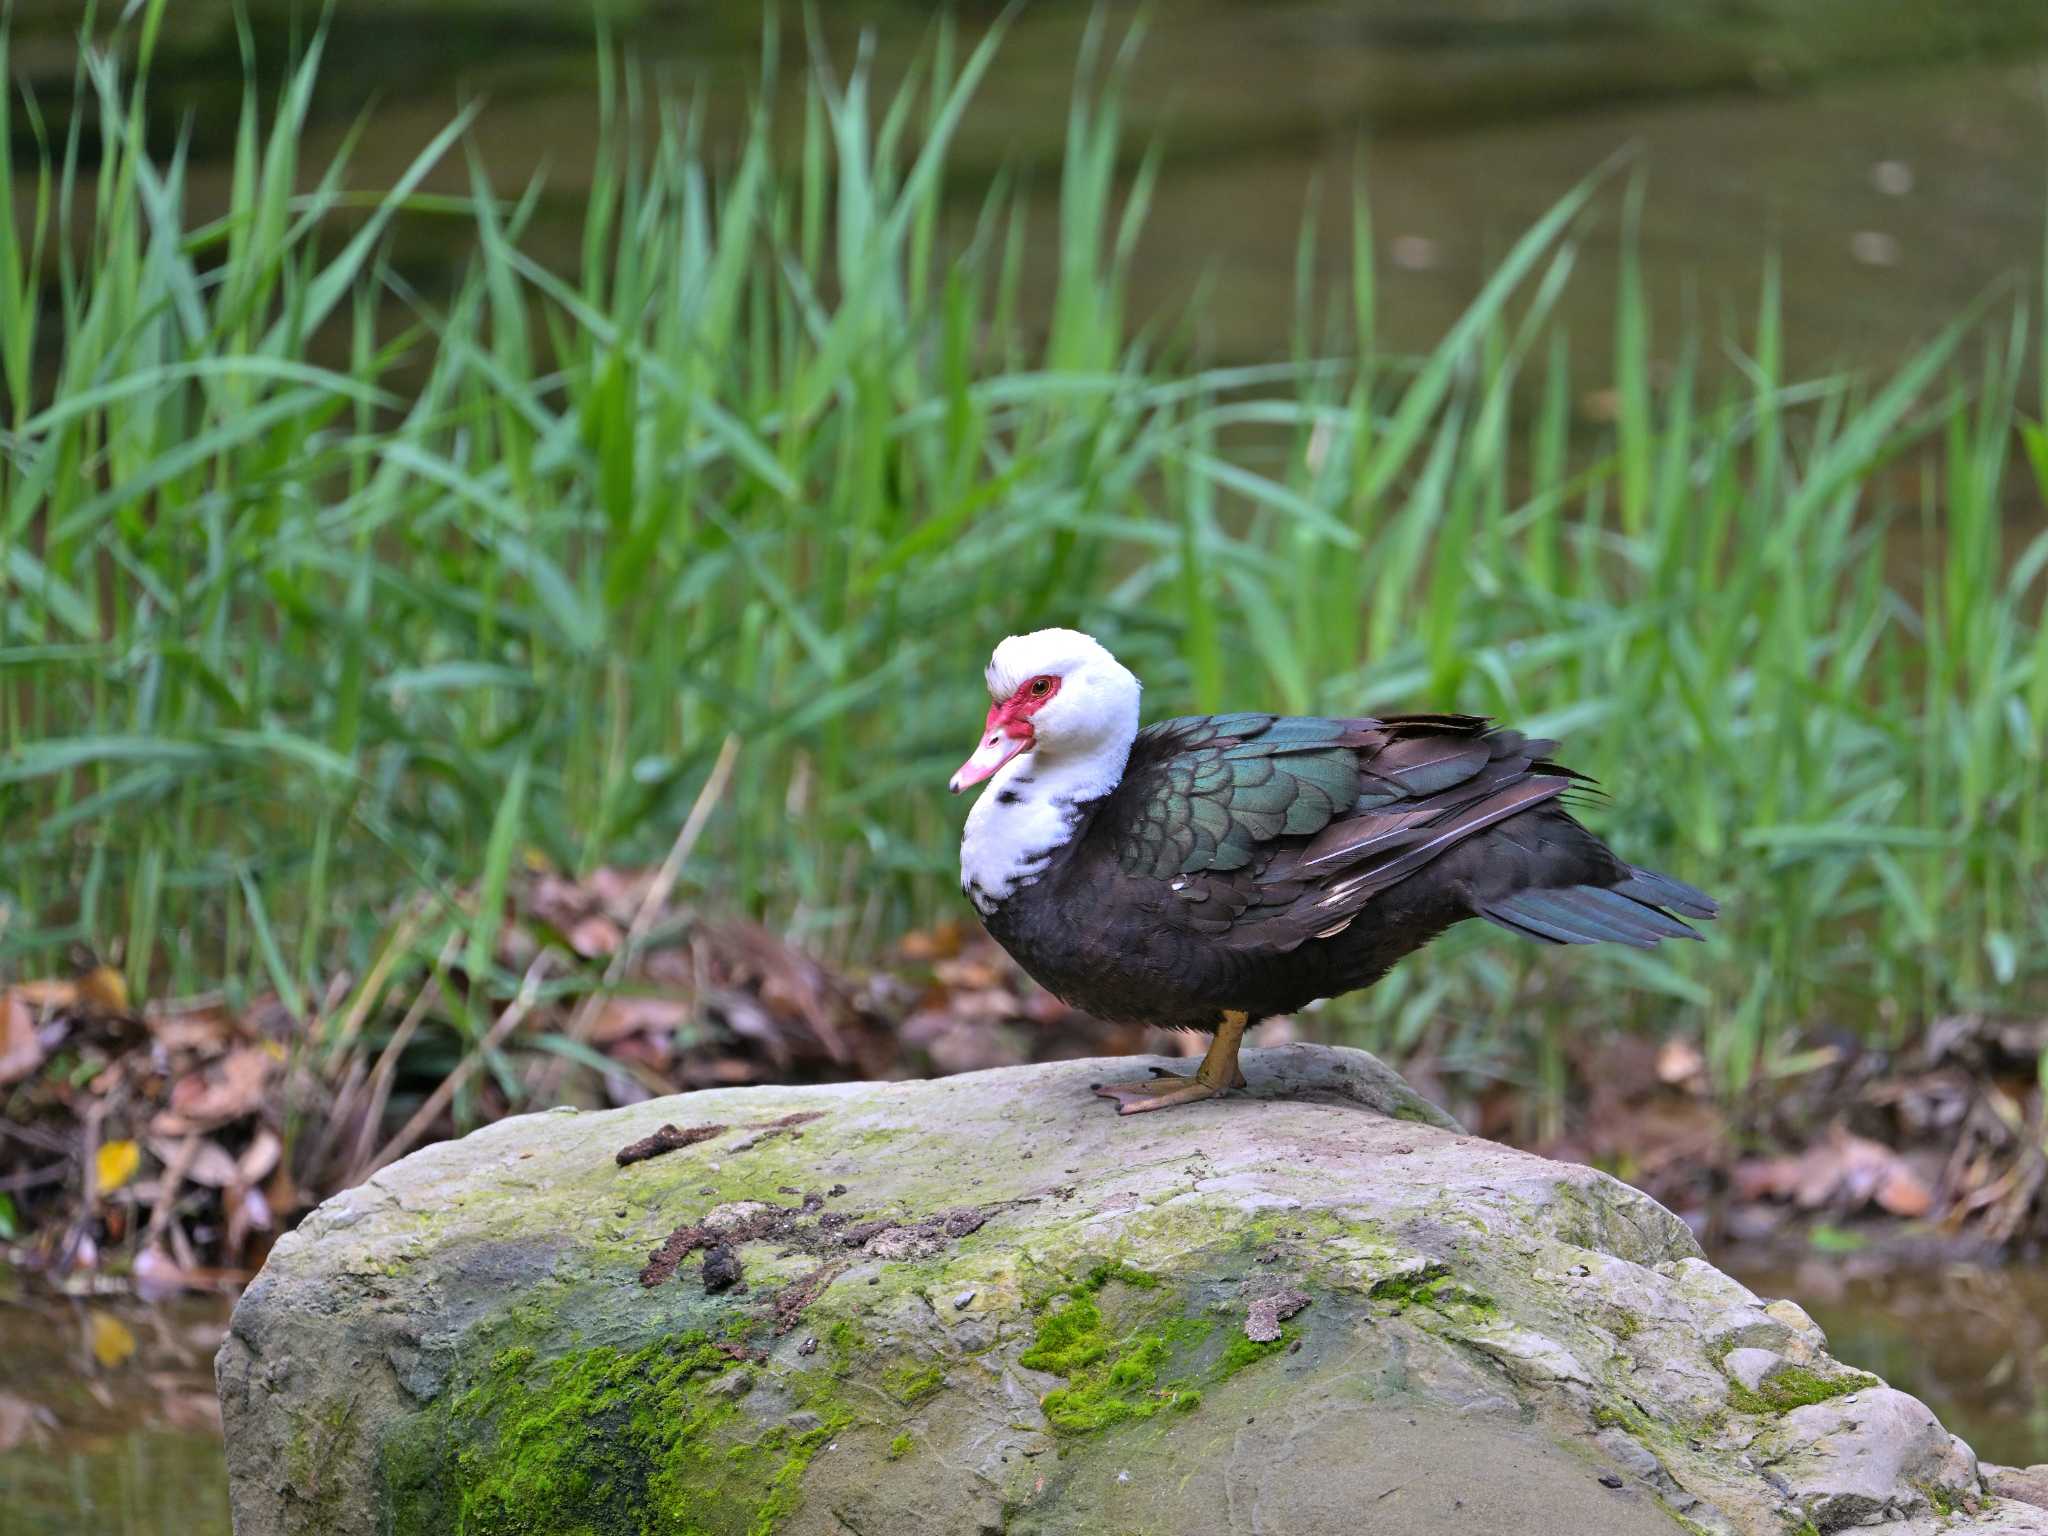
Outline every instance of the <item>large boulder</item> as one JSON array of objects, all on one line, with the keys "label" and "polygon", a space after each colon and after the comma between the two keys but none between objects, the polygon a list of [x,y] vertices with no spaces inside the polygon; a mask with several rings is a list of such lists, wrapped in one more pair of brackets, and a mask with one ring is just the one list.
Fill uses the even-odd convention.
[{"label": "large boulder", "polygon": [[1917,1402],[1836,1361],[1797,1306],[1763,1301],[1707,1263],[1682,1222],[1608,1176],[1470,1138],[1363,1052],[1299,1046],[1246,1054],[1249,1094],[1125,1120],[1087,1088],[1146,1061],[1074,1061],[919,1082],[709,1091],[612,1112],[527,1115],[418,1153],[322,1206],[282,1242],[240,1303],[218,1363],[237,1533],[849,1533],[864,1536],[1406,1531],[1628,1536],[1678,1530],[1776,1535],[1891,1519],[1906,1531],[2048,1532],[2048,1512],[1988,1495],[1973,1456]]}]

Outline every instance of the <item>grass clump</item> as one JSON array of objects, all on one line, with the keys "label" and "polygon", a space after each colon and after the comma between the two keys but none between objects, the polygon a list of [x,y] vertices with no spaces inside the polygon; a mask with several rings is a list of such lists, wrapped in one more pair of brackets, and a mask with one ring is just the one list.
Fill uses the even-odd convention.
[{"label": "grass clump", "polygon": [[1957,1513],[1959,1506],[1954,1493],[1938,1484],[1927,1482],[1914,1485],[1928,1501],[1935,1515],[1940,1518],[1947,1518]]},{"label": "grass clump", "polygon": [[902,1433],[894,1437],[889,1444],[886,1454],[889,1460],[900,1460],[914,1447],[910,1434]]},{"label": "grass clump", "polygon": [[[949,155],[1003,30],[962,51],[947,32],[894,98],[813,78],[793,132],[760,111],[728,159],[712,155],[680,110],[644,122],[611,71],[579,259],[550,268],[529,247],[538,187],[426,198],[420,188],[469,130],[457,116],[367,205],[345,161],[302,162],[321,51],[245,96],[220,220],[190,211],[185,158],[149,137],[148,80],[122,74],[167,8],[146,0],[115,47],[84,52],[73,123],[102,122],[97,145],[40,144],[32,109],[7,95],[1,194],[0,318],[0,969],[45,968],[77,941],[119,956],[134,996],[273,990],[305,1020],[336,972],[462,970],[419,1046],[472,1045],[520,982],[494,959],[508,879],[659,857],[730,736],[746,757],[693,854],[692,878],[834,956],[956,907],[957,808],[936,791],[983,708],[978,667],[994,636],[1057,621],[1098,630],[1144,678],[1155,710],[1460,708],[1567,738],[1566,759],[1614,793],[1597,822],[1625,856],[1692,879],[1727,904],[1713,944],[1557,958],[1466,932],[1322,1016],[1340,1036],[1403,1056],[1434,1019],[1462,1021],[1446,1055],[1536,1057],[1535,1081],[1556,1084],[1574,1018],[1699,1019],[1716,1082],[1740,1088],[1822,1013],[1890,1044],[1941,1013],[2019,1007],[2048,987],[2047,541],[2005,517],[2048,485],[2048,401],[2021,397],[2044,355],[2038,314],[1962,315],[1884,378],[1786,378],[1775,270],[1751,319],[1724,336],[1652,335],[1631,247],[1616,301],[1615,419],[1589,426],[1553,314],[1598,189],[1582,186],[1514,241],[1427,357],[1389,357],[1378,341],[1371,204],[1358,193],[1349,271],[1327,288],[1305,260],[1295,355],[1258,366],[1213,366],[1131,320],[1129,257],[1146,220],[1145,174],[1121,190],[1115,82],[1075,92],[1046,313],[1027,310],[1021,191],[1006,181],[967,214],[946,202]],[[426,297],[386,260],[393,229],[429,215],[467,240],[468,263]]]}]

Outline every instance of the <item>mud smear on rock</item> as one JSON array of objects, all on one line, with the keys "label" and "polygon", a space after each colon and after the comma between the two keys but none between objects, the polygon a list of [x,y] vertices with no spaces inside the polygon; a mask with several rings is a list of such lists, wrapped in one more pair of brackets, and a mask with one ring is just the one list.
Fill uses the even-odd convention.
[{"label": "mud smear on rock", "polygon": [[708,1294],[719,1294],[738,1285],[743,1270],[738,1248],[747,1242],[779,1241],[782,1254],[803,1253],[818,1256],[826,1262],[776,1292],[771,1303],[774,1333],[786,1334],[859,1253],[888,1263],[929,1258],[985,1225],[996,1213],[1015,1206],[1038,1203],[1035,1197],[951,1209],[917,1220],[824,1210],[826,1195],[812,1191],[797,1206],[751,1201],[716,1206],[697,1221],[677,1228],[649,1257],[639,1273],[640,1284],[651,1289],[667,1282],[690,1254],[704,1249],[703,1285]]},{"label": "mud smear on rock", "polygon": [[707,1140],[724,1133],[729,1127],[723,1124],[714,1124],[680,1128],[672,1124],[664,1124],[648,1136],[627,1144],[615,1154],[616,1163],[622,1167]]},{"label": "mud smear on rock", "polygon": [[[666,1123],[650,1135],[627,1144],[615,1154],[615,1161],[622,1167],[715,1138],[733,1128],[723,1123],[682,1128]],[[823,1111],[794,1112],[775,1120],[750,1124],[738,1128],[750,1134],[729,1149],[734,1154],[747,1151],[777,1136],[801,1137],[800,1126],[822,1118]]]}]

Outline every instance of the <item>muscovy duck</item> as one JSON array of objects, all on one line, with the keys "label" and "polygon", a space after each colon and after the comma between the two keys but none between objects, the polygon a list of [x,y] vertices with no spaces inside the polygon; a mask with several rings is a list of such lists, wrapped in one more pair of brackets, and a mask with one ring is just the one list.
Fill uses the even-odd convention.
[{"label": "muscovy duck", "polygon": [[967,817],[961,848],[962,887],[991,933],[1034,979],[1070,1005],[1105,1019],[1211,1032],[1215,1038],[1194,1076],[1096,1085],[1125,1115],[1199,1101],[1245,1085],[1236,1060],[1243,1033],[1258,1020],[1369,985],[1457,921],[1480,916],[1517,935],[1559,945],[1611,941],[1640,947],[1699,935],[1680,918],[1713,918],[1717,904],[1693,886],[1625,863],[1568,813],[1558,798],[1583,777],[1549,759],[1557,744],[1454,713],[1318,719],[1250,713],[1168,719],[1139,729],[1139,680],[1094,639],[1075,630],[1047,629],[1003,640],[985,671],[992,700],[980,746],[950,781],[953,793],[990,781]]}]

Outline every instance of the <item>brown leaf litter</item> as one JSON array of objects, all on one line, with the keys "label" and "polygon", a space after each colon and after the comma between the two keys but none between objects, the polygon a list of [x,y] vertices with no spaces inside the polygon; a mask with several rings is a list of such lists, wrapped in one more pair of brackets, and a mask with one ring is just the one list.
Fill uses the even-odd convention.
[{"label": "brown leaf litter", "polygon": [[[4,1250],[10,1262],[83,1285],[232,1283],[261,1265],[271,1241],[321,1199],[354,1182],[404,1135],[433,1141],[547,1102],[607,1108],[705,1087],[933,1076],[1026,1062],[1185,1048],[1172,1035],[1090,1020],[1039,989],[971,922],[949,922],[909,934],[862,970],[829,965],[759,925],[711,918],[676,900],[656,871],[603,868],[579,878],[522,872],[508,891],[491,976],[522,975],[546,952],[563,982],[516,1015],[513,996],[455,963],[475,893],[394,909],[389,941],[364,977],[335,972],[289,1008],[276,997],[130,998],[120,970],[81,949],[62,978],[0,982],[0,1218],[24,1234]],[[1716,1082],[1707,1054],[1687,1038],[1581,1033],[1569,1041],[1571,1079],[1561,1105],[1495,1075],[1460,1075],[1435,1035],[1397,1069],[1477,1133],[1610,1170],[1678,1210],[1713,1243],[1773,1234],[1798,1221],[1920,1222],[1937,1235],[1999,1247],[2048,1235],[2048,1120],[2039,1070],[2048,1018],[1970,1014],[1932,1020],[1916,1042],[1871,1050],[1846,1033],[1816,1038],[1739,1096]],[[98,1148],[117,1141],[143,1148],[142,1163],[118,1189],[94,1187]],[[801,1130],[785,1120],[724,1127],[734,1153]],[[712,1140],[718,1131],[664,1126],[641,1158]],[[490,1019],[493,1058],[504,1070],[480,1071],[474,1027]],[[451,1071],[473,1073],[463,1094],[447,1092]],[[926,1240],[911,1233],[883,1245],[916,1248]],[[1289,1025],[1264,1025],[1270,1045]],[[575,1059],[550,1047],[574,1040]]]},{"label": "brown leaf litter", "polygon": [[[10,1261],[79,1284],[149,1274],[153,1285],[246,1278],[305,1211],[411,1144],[439,1139],[546,1102],[610,1108],[704,1087],[899,1078],[1160,1047],[1161,1035],[1092,1021],[1035,988],[996,945],[969,924],[948,923],[908,936],[863,972],[829,966],[765,927],[694,912],[654,870],[602,868],[580,878],[522,870],[507,893],[492,970],[522,976],[545,955],[565,985],[516,1003],[456,963],[474,893],[394,908],[388,941],[363,976],[336,972],[289,1008],[272,993],[235,1005],[220,996],[130,999],[121,970],[80,949],[67,976],[0,983],[0,1220],[27,1234],[6,1251]],[[143,1162],[121,1188],[96,1192],[88,1175],[99,1146],[120,1140],[143,1148]],[[808,1114],[728,1128],[732,1153],[800,1132]],[[713,1137],[687,1125],[664,1130],[629,1163]],[[500,1070],[480,1072],[473,1028],[482,1018]],[[571,1039],[584,1050],[574,1060],[548,1047]],[[450,1072],[471,1074],[455,1095]]]},{"label": "brown leaf litter", "polygon": [[669,1279],[683,1259],[697,1250],[722,1245],[734,1245],[766,1237],[790,1235],[794,1219],[822,1207],[822,1197],[810,1195],[800,1207],[786,1207],[767,1202],[736,1202],[714,1207],[700,1222],[677,1227],[651,1255],[640,1273],[641,1284],[651,1288]]}]

